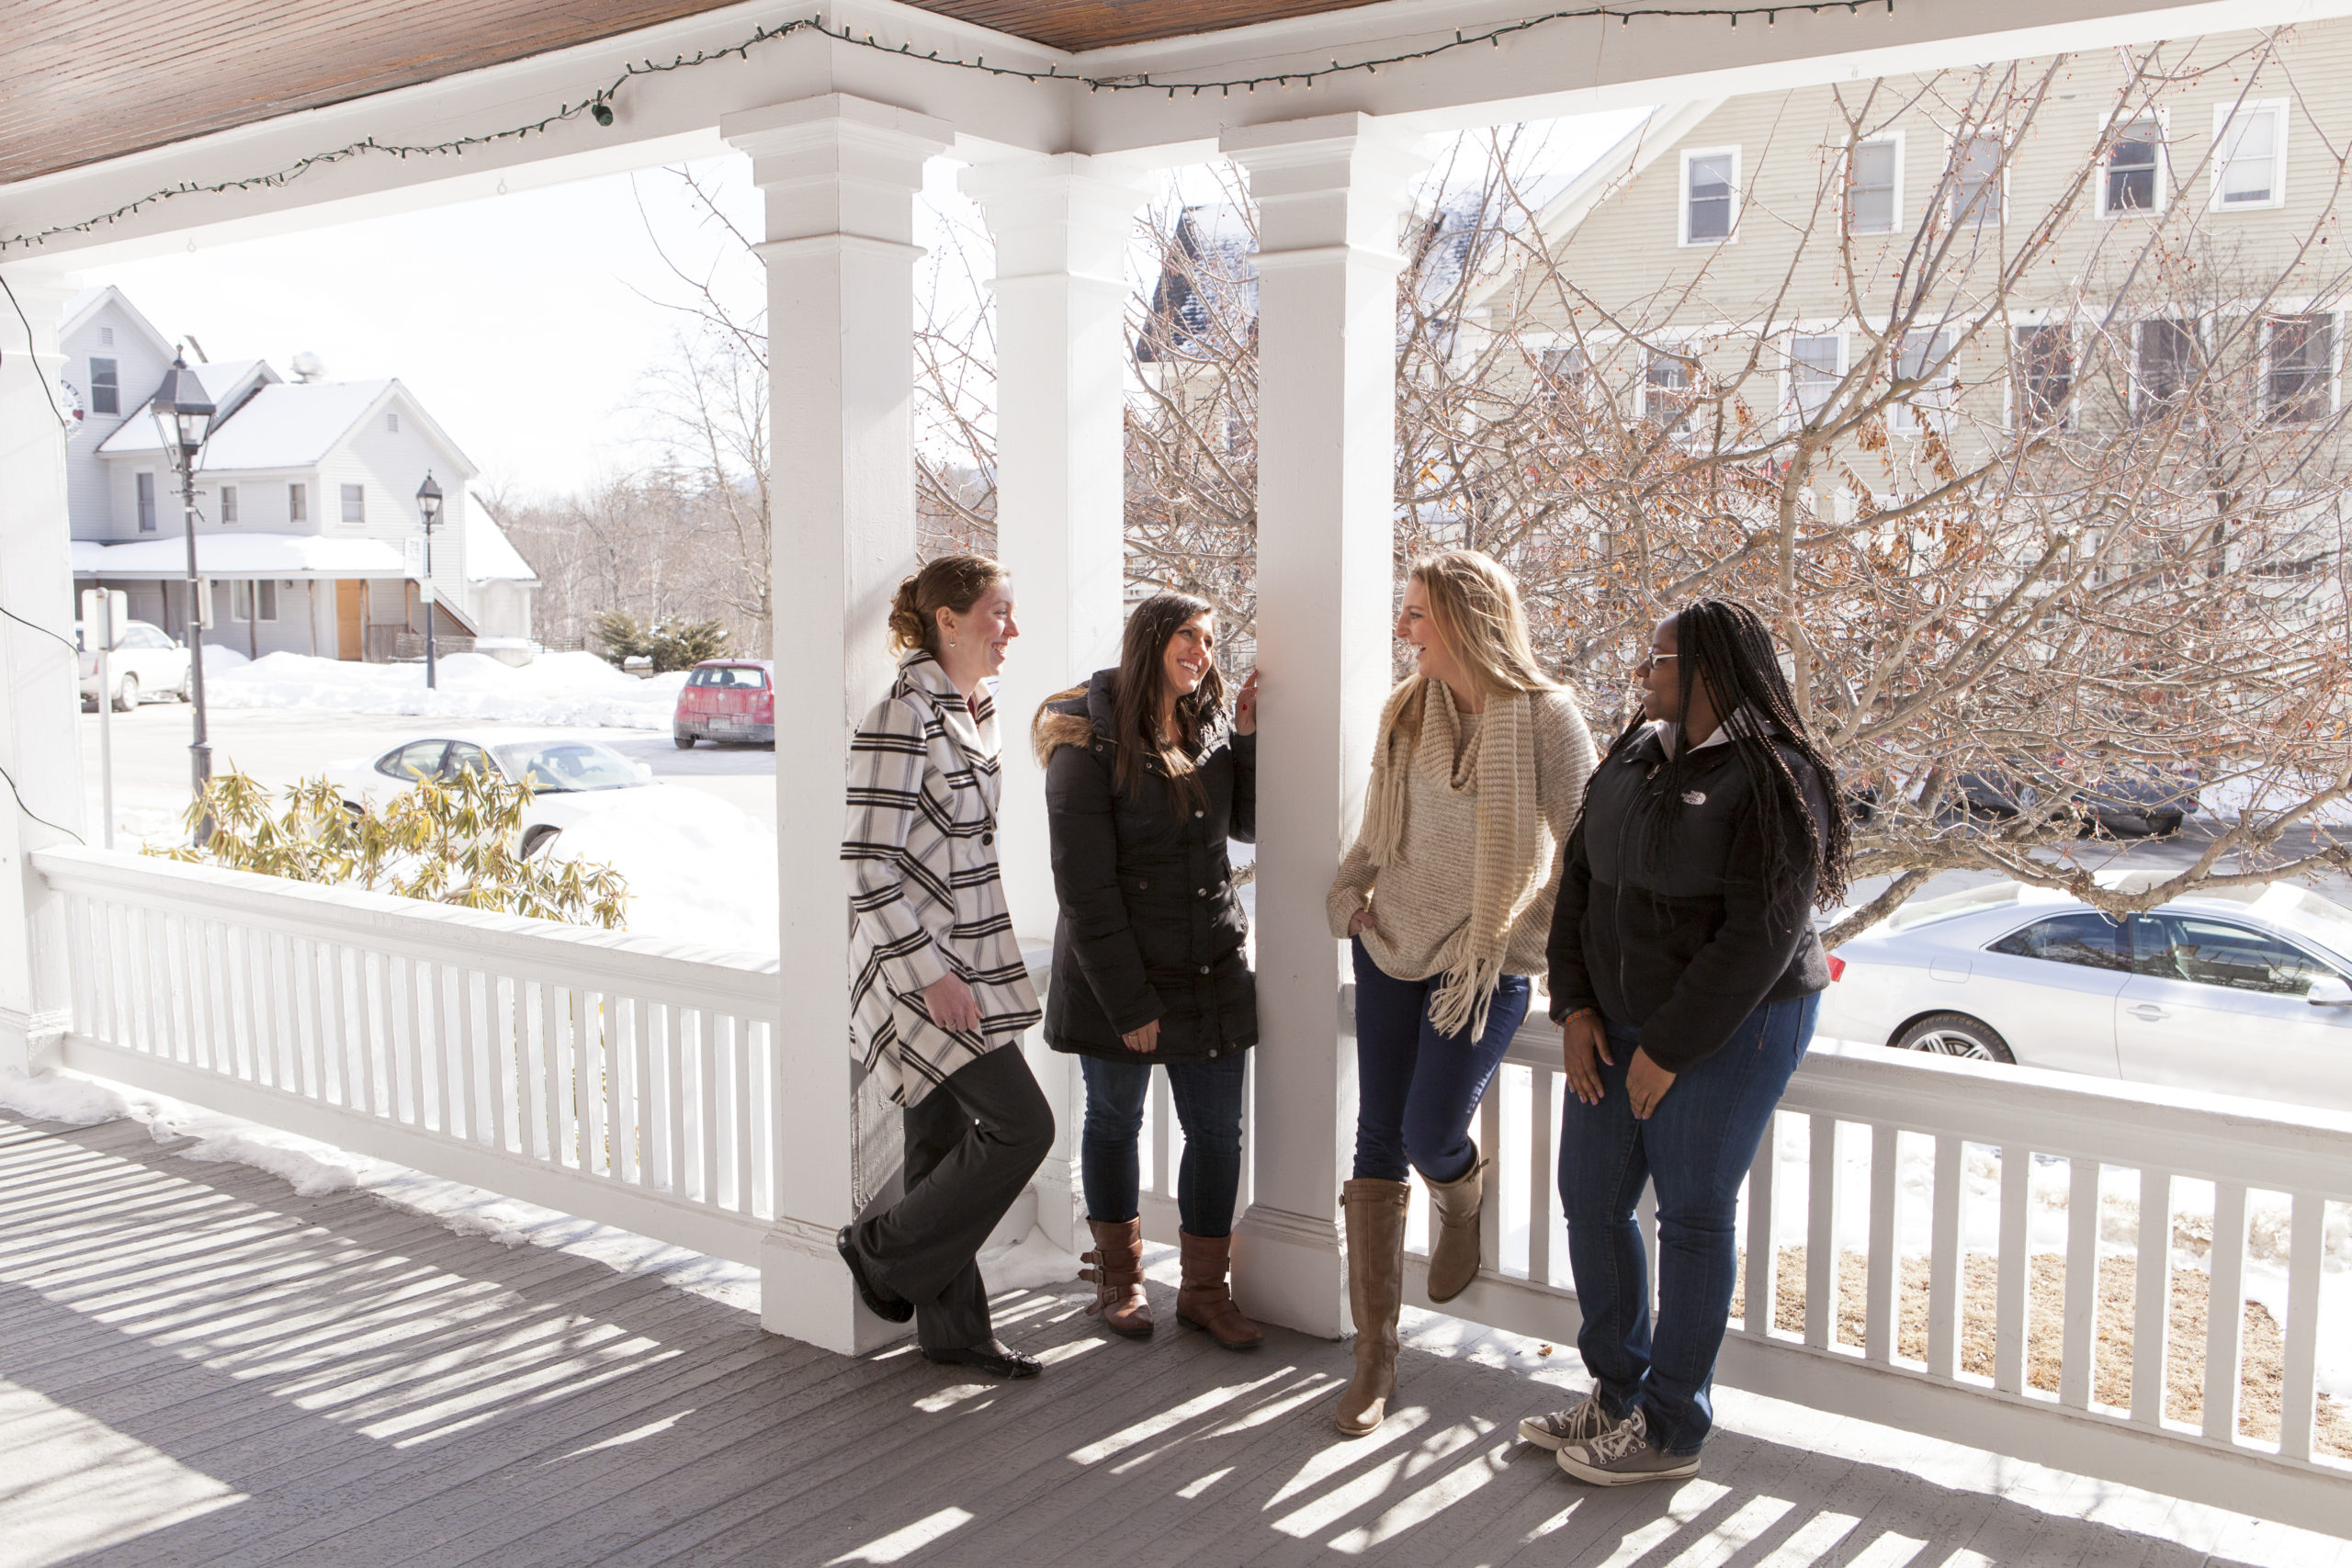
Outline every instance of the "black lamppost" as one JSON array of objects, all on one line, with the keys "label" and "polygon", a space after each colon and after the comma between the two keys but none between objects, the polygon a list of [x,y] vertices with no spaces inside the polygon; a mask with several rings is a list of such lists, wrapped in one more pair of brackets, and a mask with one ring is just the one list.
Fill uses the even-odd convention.
[{"label": "black lamppost", "polygon": [[207,729],[202,629],[208,607],[200,604],[204,587],[198,566],[194,472],[217,410],[182,358],[177,358],[151,402],[165,452],[180,481],[187,554],[186,590],[193,733],[190,749],[194,791],[200,796],[210,776],[210,758]]},{"label": "black lamppost", "polygon": [[432,566],[432,540],[443,502],[443,492],[429,471],[415,496],[422,515],[424,536],[424,568],[421,594],[425,614],[425,661],[428,690],[436,688],[435,602]]}]

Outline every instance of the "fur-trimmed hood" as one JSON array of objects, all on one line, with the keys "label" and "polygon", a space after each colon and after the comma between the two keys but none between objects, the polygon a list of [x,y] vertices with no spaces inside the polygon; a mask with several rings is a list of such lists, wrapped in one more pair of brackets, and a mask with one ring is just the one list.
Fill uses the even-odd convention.
[{"label": "fur-trimmed hood", "polygon": [[[1041,768],[1048,765],[1055,751],[1064,746],[1086,746],[1096,740],[1111,741],[1111,682],[1116,671],[1099,671],[1089,682],[1048,696],[1038,707],[1033,721],[1032,738],[1035,758]],[[1101,696],[1099,717],[1095,712],[1098,689]]]}]

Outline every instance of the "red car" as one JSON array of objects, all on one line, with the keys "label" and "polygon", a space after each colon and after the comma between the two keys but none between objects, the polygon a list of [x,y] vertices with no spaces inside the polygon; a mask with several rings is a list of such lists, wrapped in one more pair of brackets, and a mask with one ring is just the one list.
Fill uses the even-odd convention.
[{"label": "red car", "polygon": [[774,704],[774,663],[766,660],[717,660],[702,661],[694,668],[680,694],[673,714],[673,740],[679,749],[690,749],[700,739],[774,744],[775,736]]}]

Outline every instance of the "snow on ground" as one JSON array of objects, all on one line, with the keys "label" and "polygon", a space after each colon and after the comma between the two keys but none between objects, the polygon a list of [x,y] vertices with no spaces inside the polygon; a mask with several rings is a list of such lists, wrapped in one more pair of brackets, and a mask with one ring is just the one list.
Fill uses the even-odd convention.
[{"label": "snow on ground", "polygon": [[548,852],[560,857],[608,865],[620,872],[629,886],[626,929],[632,934],[773,956],[779,949],[778,850],[775,833],[726,800],[686,787],[626,791],[627,798],[564,830]]},{"label": "snow on ground", "polygon": [[[2287,810],[2329,787],[2324,780],[2299,783],[2270,783],[2245,777],[2231,777],[2209,783],[2200,787],[2198,815],[2219,821],[2235,821],[2250,809],[2259,812]],[[2352,800],[2328,807],[2306,819],[2314,826],[2352,827]]]},{"label": "snow on ground", "polygon": [[301,709],[507,721],[554,726],[668,729],[684,672],[643,679],[625,673],[596,656],[583,652],[549,653],[518,668],[481,653],[455,653],[438,660],[436,689],[426,689],[423,664],[370,664],[279,652],[251,660],[218,647],[206,649],[207,694],[209,704],[225,708]]}]

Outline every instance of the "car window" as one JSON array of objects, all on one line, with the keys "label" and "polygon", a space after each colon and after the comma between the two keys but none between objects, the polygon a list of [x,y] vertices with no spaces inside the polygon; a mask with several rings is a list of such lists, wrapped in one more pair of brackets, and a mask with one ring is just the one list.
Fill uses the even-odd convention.
[{"label": "car window", "polygon": [[526,779],[537,792],[577,792],[636,786],[643,782],[628,761],[607,748],[592,742],[567,741],[498,748],[498,755],[510,776]]},{"label": "car window", "polygon": [[153,626],[141,623],[133,623],[125,628],[125,633],[119,645],[137,649],[166,649],[172,646],[170,639]]},{"label": "car window", "polygon": [[2313,980],[2334,975],[2331,967],[2278,938],[2254,929],[2222,920],[2161,913],[2134,922],[2135,970],[2142,975],[2234,989],[2296,997],[2307,994]]},{"label": "car window", "polygon": [[440,766],[438,775],[444,782],[452,782],[465,773],[493,773],[493,768],[488,754],[480,747],[467,742],[450,742],[447,757]]},{"label": "car window", "polygon": [[2052,917],[2024,928],[1989,945],[1992,952],[2120,972],[2130,968],[2130,949],[2123,929],[2102,913],[2086,912]]},{"label": "car window", "polygon": [[379,773],[405,783],[433,778],[438,774],[447,742],[439,739],[413,742],[384,756],[376,765]]},{"label": "car window", "polygon": [[686,684],[695,687],[707,687],[715,683],[713,678],[718,671],[707,669],[697,669],[690,676]]}]

